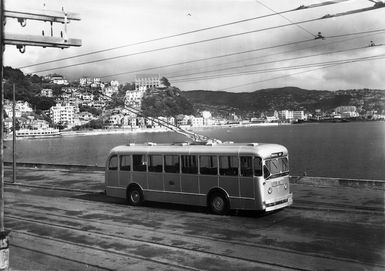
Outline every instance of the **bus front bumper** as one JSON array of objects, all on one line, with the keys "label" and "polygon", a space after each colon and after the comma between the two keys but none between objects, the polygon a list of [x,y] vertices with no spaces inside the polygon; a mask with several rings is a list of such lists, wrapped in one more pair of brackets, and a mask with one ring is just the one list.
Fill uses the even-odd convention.
[{"label": "bus front bumper", "polygon": [[265,202],[263,203],[264,209],[267,212],[273,211],[279,209],[292,205],[293,201],[293,194],[291,193],[285,197],[281,198],[277,198],[270,202]]}]

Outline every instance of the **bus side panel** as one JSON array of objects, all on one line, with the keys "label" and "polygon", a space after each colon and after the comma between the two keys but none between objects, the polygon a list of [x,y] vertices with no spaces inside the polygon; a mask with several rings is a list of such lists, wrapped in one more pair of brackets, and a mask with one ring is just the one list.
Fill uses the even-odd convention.
[{"label": "bus side panel", "polygon": [[[199,175],[199,193],[205,195],[206,197],[208,193],[212,188],[220,186],[219,185],[218,176],[216,175]],[[205,203],[206,205],[206,200]]]},{"label": "bus side panel", "polygon": [[163,177],[163,173],[155,173],[149,172],[148,175],[148,189],[152,190],[163,191],[164,191]]},{"label": "bus side panel", "polygon": [[133,183],[137,183],[138,184],[144,189],[148,189],[147,176],[147,172],[132,172],[132,179],[131,179]]},{"label": "bus side panel", "polygon": [[199,179],[198,175],[192,174],[193,175],[187,174],[182,174],[181,177],[181,191],[185,193],[193,193],[198,194],[199,192]]},{"label": "bus side panel", "polygon": [[177,204],[182,204],[198,206],[205,206],[206,204],[206,196],[204,195],[194,194],[190,194],[178,192],[171,192],[173,191],[166,192],[151,190],[148,190],[144,191],[144,196],[146,200],[157,202],[161,202]]},{"label": "bus side panel", "polygon": [[130,182],[131,178],[131,172],[129,171],[120,171],[119,176],[119,187],[123,188],[127,188]]},{"label": "bus side panel", "polygon": [[264,207],[263,206],[264,196],[263,196],[265,192],[264,191],[264,187],[263,183],[266,181],[264,179],[260,177],[256,177],[254,180],[254,184],[255,188],[254,187],[255,193],[255,206],[256,210],[263,210]]},{"label": "bus side panel", "polygon": [[223,188],[228,194],[231,197],[240,197],[239,184],[238,176],[221,176],[219,180],[219,187]]},{"label": "bus side panel", "polygon": [[254,191],[253,177],[241,177],[239,178],[240,188],[240,196],[243,198],[255,198]]},{"label": "bus side panel", "polygon": [[105,185],[111,187],[118,187],[118,175],[119,177],[118,171],[117,169],[113,170],[106,168],[105,171],[105,181],[106,179]]},{"label": "bus side panel", "polygon": [[126,198],[126,190],[125,188],[115,187],[106,187],[106,195],[108,196],[122,198]]},{"label": "bus side panel", "polygon": [[181,191],[180,180],[180,174],[178,173],[164,173],[164,189],[167,193],[167,191],[174,192],[179,192]]}]

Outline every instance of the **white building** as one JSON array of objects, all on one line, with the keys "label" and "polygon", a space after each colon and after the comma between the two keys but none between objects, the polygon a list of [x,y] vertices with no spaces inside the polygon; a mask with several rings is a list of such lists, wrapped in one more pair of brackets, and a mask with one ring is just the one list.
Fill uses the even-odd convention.
[{"label": "white building", "polygon": [[111,97],[113,94],[118,93],[118,87],[114,86],[108,86],[110,87],[105,87],[103,90],[103,94],[109,97]]},{"label": "white building", "polygon": [[160,78],[159,74],[144,74],[140,75],[136,75],[135,80],[135,90],[145,90],[151,88],[158,88],[160,85]]},{"label": "white building", "polygon": [[18,101],[17,101],[15,106],[16,110],[22,112],[20,113],[25,114],[32,113],[33,111],[33,110],[29,103],[28,102]]},{"label": "white building", "polygon": [[72,124],[74,120],[75,109],[74,106],[67,104],[66,105],[56,104],[56,106],[51,107],[50,110],[50,117],[53,122],[53,123],[57,124],[59,123]]},{"label": "white building", "polygon": [[139,108],[141,107],[142,99],[144,95],[145,91],[143,90],[132,90],[134,91],[129,90],[127,92],[126,90],[125,101],[125,106],[137,108]]},{"label": "white building", "polygon": [[46,97],[53,97],[53,90],[51,89],[42,89],[41,92],[41,96]]}]

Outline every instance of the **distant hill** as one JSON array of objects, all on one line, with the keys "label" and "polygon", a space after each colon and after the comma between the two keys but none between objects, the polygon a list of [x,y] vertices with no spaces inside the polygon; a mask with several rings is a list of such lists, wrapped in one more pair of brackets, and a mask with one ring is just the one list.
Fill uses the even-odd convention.
[{"label": "distant hill", "polygon": [[295,87],[284,87],[282,88],[263,89],[253,92],[235,93],[220,91],[212,91],[202,90],[186,91],[182,94],[199,110],[208,110],[222,114],[226,112],[237,112],[242,114],[246,114],[252,112],[258,113],[269,112],[276,110],[303,110],[307,112],[312,112],[316,109],[320,109],[324,111],[332,111],[336,106],[347,105],[354,105],[363,110],[376,110],[381,112],[385,106],[385,90],[371,90],[367,89],[361,90],[328,91],[312,90],[308,90]]}]

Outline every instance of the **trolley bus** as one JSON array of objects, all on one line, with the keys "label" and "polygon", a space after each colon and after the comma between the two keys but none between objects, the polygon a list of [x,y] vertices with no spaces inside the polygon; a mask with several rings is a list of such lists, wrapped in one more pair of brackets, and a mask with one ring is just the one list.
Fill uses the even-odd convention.
[{"label": "trolley bus", "polygon": [[114,147],[110,152],[106,161],[105,176],[105,187],[107,196],[126,198],[129,204],[135,206],[141,205],[145,201],[152,201],[203,206],[207,206],[214,214],[225,214],[231,209],[259,210],[268,212],[289,206],[293,202],[289,187],[289,167],[288,152],[285,147],[277,144],[263,144],[253,143],[233,144],[229,143],[213,144],[193,144],[183,143],[158,145],[154,143],[134,144]]}]

